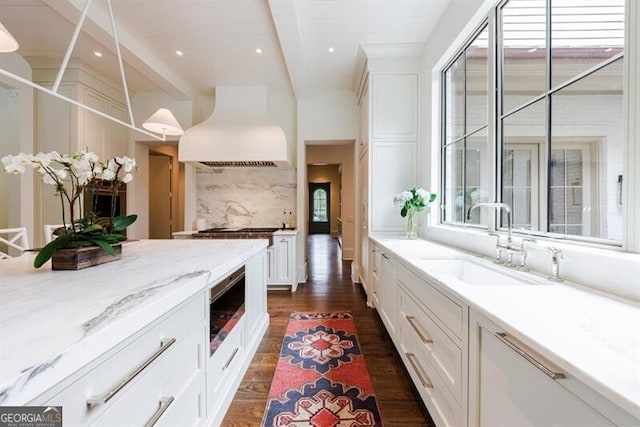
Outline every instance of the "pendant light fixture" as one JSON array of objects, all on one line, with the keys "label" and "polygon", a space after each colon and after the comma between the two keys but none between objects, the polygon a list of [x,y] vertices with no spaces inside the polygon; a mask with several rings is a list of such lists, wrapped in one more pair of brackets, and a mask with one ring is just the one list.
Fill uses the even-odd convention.
[{"label": "pendant light fixture", "polygon": [[164,108],[160,108],[145,121],[142,125],[146,130],[163,135],[163,139],[168,135],[178,136],[184,133],[183,129],[170,110]]},{"label": "pendant light fixture", "polygon": [[19,46],[18,42],[16,40],[0,21],[0,53],[5,53],[14,52],[18,50]]}]

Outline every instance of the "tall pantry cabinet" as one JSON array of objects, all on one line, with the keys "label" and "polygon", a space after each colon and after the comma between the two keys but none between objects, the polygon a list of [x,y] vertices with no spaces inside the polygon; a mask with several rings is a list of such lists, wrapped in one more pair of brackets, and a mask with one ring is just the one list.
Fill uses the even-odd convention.
[{"label": "tall pantry cabinet", "polygon": [[[103,162],[115,156],[128,155],[128,147],[130,136],[128,128],[48,94],[35,91],[35,124],[34,135],[36,152],[45,152],[56,151],[62,154],[68,154],[85,149],[96,153]],[[98,77],[98,73],[81,64],[72,64],[68,68],[60,85],[58,93],[128,123],[128,115],[122,92],[115,84]],[[36,185],[34,244],[42,243],[43,238],[40,234],[44,224],[62,224],[59,198],[53,197],[54,188],[39,181]],[[36,66],[33,71],[34,81],[43,86],[52,88],[58,68],[45,66],[40,67]]]},{"label": "tall pantry cabinet", "polygon": [[373,256],[367,240],[369,234],[383,232],[404,233],[406,226],[406,219],[400,216],[400,211],[393,203],[393,196],[418,184],[417,166],[419,107],[419,78],[420,60],[418,56],[384,57],[368,57],[360,86],[359,97],[361,116],[358,186],[361,190],[359,205],[360,219],[360,240],[359,277],[366,291],[370,280],[369,258]]}]

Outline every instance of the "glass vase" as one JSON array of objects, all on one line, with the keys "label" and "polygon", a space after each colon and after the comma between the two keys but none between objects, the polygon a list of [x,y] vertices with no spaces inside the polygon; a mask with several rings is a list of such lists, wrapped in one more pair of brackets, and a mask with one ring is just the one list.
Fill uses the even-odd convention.
[{"label": "glass vase", "polygon": [[407,213],[407,238],[410,239],[417,239],[418,235],[417,234],[417,224],[416,211],[412,209],[409,209]]}]

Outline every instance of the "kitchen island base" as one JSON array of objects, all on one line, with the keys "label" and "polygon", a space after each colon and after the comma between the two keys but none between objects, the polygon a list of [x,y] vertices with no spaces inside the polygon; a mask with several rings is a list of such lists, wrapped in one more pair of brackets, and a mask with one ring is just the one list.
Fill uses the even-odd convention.
[{"label": "kitchen island base", "polygon": [[[143,425],[153,420],[159,425],[219,425],[270,323],[266,307],[266,242],[253,240],[229,242],[159,241],[130,244],[120,266],[121,288],[113,284],[105,292],[112,302],[94,309],[101,314],[94,317],[77,319],[80,338],[72,345],[51,342],[51,348],[40,346],[54,353],[40,355],[42,362],[12,377],[12,369],[30,361],[19,361],[31,356],[15,351],[33,340],[28,337],[22,339],[5,329],[1,331],[15,346],[4,346],[0,358],[3,363],[0,391],[0,405],[15,405],[63,406],[63,422],[64,426],[113,425]],[[244,302],[231,332],[211,352],[210,290],[236,271],[244,271]],[[0,274],[3,281],[2,294],[4,303],[12,303],[13,287],[25,286],[30,276],[20,277],[20,268],[10,268]],[[82,272],[57,272],[51,276],[60,292],[72,291],[84,281],[76,276],[89,273]],[[60,331],[56,341],[69,342],[75,331],[71,329]],[[11,310],[6,306],[0,306],[4,326],[11,324]],[[25,332],[36,333],[48,325],[23,325]],[[185,261],[177,265],[164,261],[178,252]],[[110,275],[113,263],[91,269],[101,269],[105,277]],[[91,307],[75,300],[69,307]],[[145,276],[149,283],[133,283]],[[68,284],[64,281],[68,276],[77,282]],[[86,314],[93,316],[93,308],[86,308]],[[58,316],[64,321],[65,311]],[[47,286],[39,281],[36,286]]]}]

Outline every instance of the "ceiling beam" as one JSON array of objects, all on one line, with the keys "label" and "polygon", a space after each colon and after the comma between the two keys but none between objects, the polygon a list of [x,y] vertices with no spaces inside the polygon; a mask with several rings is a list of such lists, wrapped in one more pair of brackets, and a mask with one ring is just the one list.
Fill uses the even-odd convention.
[{"label": "ceiling beam", "polygon": [[296,97],[302,97],[307,90],[306,67],[302,45],[302,38],[296,6],[296,0],[269,0],[269,5],[272,17],[275,27],[292,88]]},{"label": "ceiling beam", "polygon": [[[118,20],[117,11],[114,11],[115,18],[123,60],[129,65],[148,78],[172,96],[178,99],[195,100],[200,95],[194,88],[179,77],[162,62],[150,52],[148,48],[131,36],[126,29],[118,26]],[[111,30],[111,22],[107,12],[94,5],[89,11],[82,29],[91,37],[115,54],[116,50],[115,42]],[[45,4],[75,25],[81,13],[82,4],[72,0],[42,0]]]}]

